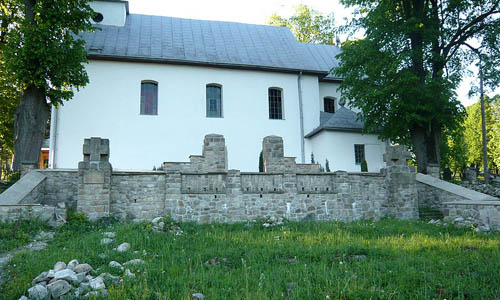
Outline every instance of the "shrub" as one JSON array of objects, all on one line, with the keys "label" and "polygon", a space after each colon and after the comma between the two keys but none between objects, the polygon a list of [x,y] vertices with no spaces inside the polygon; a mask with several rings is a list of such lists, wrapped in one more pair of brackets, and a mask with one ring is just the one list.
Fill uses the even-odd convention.
[{"label": "shrub", "polygon": [[365,160],[363,160],[361,164],[361,172],[368,172],[368,170],[367,161]]},{"label": "shrub", "polygon": [[264,172],[264,169],[263,154],[261,150],[259,157],[259,172]]}]

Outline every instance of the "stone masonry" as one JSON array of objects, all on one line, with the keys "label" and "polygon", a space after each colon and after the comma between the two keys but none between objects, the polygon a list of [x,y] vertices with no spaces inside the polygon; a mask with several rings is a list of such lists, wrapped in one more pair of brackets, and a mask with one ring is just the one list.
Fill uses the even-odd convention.
[{"label": "stone masonry", "polygon": [[83,149],[84,160],[78,163],[78,183],[77,206],[77,210],[85,212],[91,220],[109,216],[110,210],[111,178],[112,168],[109,162],[109,140],[93,137],[84,140]]},{"label": "stone masonry", "polygon": [[262,146],[265,172],[245,172],[227,169],[227,153],[224,136],[210,133],[204,138],[202,155],[192,155],[189,162],[164,162],[164,171],[113,171],[109,159],[110,152],[108,140],[99,138],[84,139],[83,160],[78,165],[78,171],[64,170],[37,171],[47,177],[37,190],[39,202],[54,205],[64,201],[67,206],[72,206],[85,213],[92,219],[110,216],[128,220],[143,221],[168,214],[176,220],[202,222],[237,222],[269,217],[284,217],[291,220],[329,220],[350,221],[364,218],[377,219],[387,216],[406,219],[417,217],[417,195],[414,169],[407,165],[409,154],[406,148],[398,146],[388,148],[386,156],[388,167],[377,173],[320,172],[318,164],[297,164],[294,157],[286,157],[282,138],[275,136],[264,137]]}]

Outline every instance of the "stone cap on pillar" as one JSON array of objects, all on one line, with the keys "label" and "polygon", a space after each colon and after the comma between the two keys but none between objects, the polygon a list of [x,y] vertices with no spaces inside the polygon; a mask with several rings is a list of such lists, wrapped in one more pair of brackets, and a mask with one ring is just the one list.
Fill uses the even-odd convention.
[{"label": "stone cap on pillar", "polygon": [[395,145],[397,146],[391,146],[387,147],[386,152],[383,156],[384,161],[385,161],[387,166],[406,166],[408,165],[408,161],[411,157],[411,155],[409,151],[407,146],[399,145]]},{"label": "stone cap on pillar", "polygon": [[90,138],[84,139],[83,150],[84,161],[98,161],[109,162],[109,139],[103,139],[99,137],[92,137]]}]

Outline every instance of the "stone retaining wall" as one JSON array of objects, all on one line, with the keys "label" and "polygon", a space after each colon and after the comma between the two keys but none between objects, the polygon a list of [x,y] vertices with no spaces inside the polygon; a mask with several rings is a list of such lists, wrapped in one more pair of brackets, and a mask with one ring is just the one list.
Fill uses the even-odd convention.
[{"label": "stone retaining wall", "polygon": [[109,160],[110,153],[109,141],[98,138],[86,139],[83,146],[84,160],[78,164],[79,170],[64,170],[34,171],[46,177],[44,182],[35,192],[39,203],[54,205],[64,203],[85,213],[92,219],[110,216],[137,221],[144,221],[168,214],[177,220],[202,222],[234,222],[274,216],[297,220],[334,220],[349,221],[364,218],[376,219],[387,216],[404,219],[417,218],[417,190],[414,170],[407,165],[407,150],[399,146],[390,148],[385,156],[390,165],[380,173],[349,173],[342,171],[330,173],[320,173],[318,164],[295,164],[295,157],[284,157],[283,138],[272,136],[263,139],[264,173],[247,173],[236,170],[227,170],[227,153],[224,136],[212,134],[205,137],[202,155],[192,155],[189,162],[165,162],[163,171],[132,172],[112,170]]}]

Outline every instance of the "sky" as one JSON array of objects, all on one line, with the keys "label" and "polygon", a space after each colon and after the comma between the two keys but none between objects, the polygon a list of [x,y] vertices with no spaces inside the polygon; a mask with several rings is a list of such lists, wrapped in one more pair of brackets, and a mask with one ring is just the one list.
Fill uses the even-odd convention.
[{"label": "sky", "polygon": [[[265,24],[270,16],[275,13],[283,17],[290,17],[294,12],[296,6],[300,4],[306,5],[315,10],[325,15],[333,13],[335,18],[335,22],[337,26],[346,24],[346,20],[352,16],[352,9],[348,9],[342,6],[338,0],[242,0],[159,0],[129,0],[129,9],[130,13],[166,16],[184,18],[208,20],[229,21],[254,24]],[[461,85],[457,91],[458,98],[464,106],[468,106],[474,103],[479,97],[470,99],[467,95],[470,88],[472,78],[469,77],[464,79]],[[500,94],[500,88],[493,92],[489,95]]]}]

